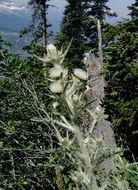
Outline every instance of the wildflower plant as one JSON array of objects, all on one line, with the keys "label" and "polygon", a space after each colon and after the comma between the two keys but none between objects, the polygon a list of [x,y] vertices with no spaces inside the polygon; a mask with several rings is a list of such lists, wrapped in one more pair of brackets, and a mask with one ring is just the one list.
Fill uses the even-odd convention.
[{"label": "wildflower plant", "polygon": [[[49,157],[49,163],[54,163],[56,172],[57,182],[58,189],[63,189],[86,190],[130,190],[130,187],[127,178],[123,177],[122,176],[125,171],[134,173],[129,163],[125,164],[120,156],[117,151],[113,151],[108,148],[104,143],[102,137],[94,138],[93,131],[97,122],[100,117],[101,113],[100,107],[97,107],[93,113],[87,108],[85,100],[85,95],[86,80],[88,80],[87,72],[79,68],[74,69],[72,72],[69,72],[67,68],[64,67],[64,59],[69,47],[67,49],[63,54],[63,50],[57,50],[54,45],[48,45],[47,54],[44,58],[37,58],[44,62],[44,67],[48,70],[46,78],[49,82],[49,86],[48,87],[51,100],[49,103],[51,105],[50,108],[39,102],[39,100],[35,98],[36,103],[36,107],[39,117],[32,118],[32,121],[44,123],[46,126],[50,126],[51,136],[51,140],[54,136],[57,140],[56,150],[51,144],[51,152],[53,152]],[[111,158],[109,157],[113,157],[114,165],[114,169],[110,172],[109,176],[104,176],[104,171],[99,171],[99,164],[106,159]],[[82,126],[85,113],[86,111],[93,118],[91,125],[86,134],[82,134]],[[64,172],[67,173],[67,177],[72,181],[72,185],[65,186],[65,176]],[[103,152],[101,157],[99,153]],[[67,170],[67,162],[69,166]],[[52,65],[49,68],[48,64]],[[134,174],[137,175],[137,170]],[[57,170],[57,165],[58,167],[58,173]]]}]

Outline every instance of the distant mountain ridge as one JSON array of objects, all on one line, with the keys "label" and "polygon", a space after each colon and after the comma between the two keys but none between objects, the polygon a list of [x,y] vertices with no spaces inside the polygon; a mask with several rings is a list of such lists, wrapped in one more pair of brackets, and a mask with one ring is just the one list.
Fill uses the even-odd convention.
[{"label": "distant mountain ridge", "polygon": [[[31,18],[31,12],[28,8],[27,3],[28,5],[28,0],[0,0],[0,33],[4,39],[5,39],[12,42],[13,44],[13,48],[14,52],[16,49],[19,53],[23,45],[26,45],[24,44],[30,40],[26,37],[22,38],[19,38],[19,31],[23,28],[28,26],[30,22]],[[53,8],[50,8],[48,16],[48,19],[49,23],[53,25],[49,30],[54,32],[55,34],[59,29],[59,21],[60,23],[62,13],[58,10]]]},{"label": "distant mountain ridge", "polygon": [[4,39],[9,41],[12,42],[13,46],[12,50],[17,53],[20,53],[23,45],[25,41],[25,37],[24,39],[19,38],[19,33],[20,29],[28,25],[30,19],[29,12],[27,9],[27,0],[20,0],[22,1],[16,0],[0,0],[0,33]]},{"label": "distant mountain ridge", "polygon": [[6,13],[2,13],[4,14],[0,14],[0,30],[3,30],[11,32],[19,32],[21,28],[22,28],[28,25],[29,21],[30,20],[26,18],[22,18],[17,15],[9,13],[8,14]]}]

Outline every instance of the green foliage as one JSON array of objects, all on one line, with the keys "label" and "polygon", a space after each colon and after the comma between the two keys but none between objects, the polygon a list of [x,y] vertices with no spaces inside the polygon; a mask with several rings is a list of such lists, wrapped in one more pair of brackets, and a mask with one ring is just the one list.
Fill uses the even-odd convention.
[{"label": "green foliage", "polygon": [[[31,121],[31,119],[34,115],[36,109],[31,102],[33,102],[32,98],[24,86],[26,80],[33,89],[33,85],[35,82],[35,89],[40,99],[47,103],[48,99],[47,96],[48,92],[46,88],[48,82],[44,79],[43,68],[42,63],[35,59],[31,57],[23,60],[18,56],[12,55],[6,50],[2,49],[1,60],[4,64],[2,66],[1,71],[4,76],[3,80],[0,80],[0,112],[1,124],[0,122],[1,130],[0,135],[1,143],[0,166],[1,172],[0,187],[6,189],[31,189],[52,188],[47,178],[54,182],[54,169],[52,173],[48,166],[47,170],[43,170],[39,167],[37,165],[46,161],[47,153],[41,151],[41,148],[47,147],[48,149],[49,143],[49,137],[47,133],[47,128],[43,125],[39,125]],[[49,176],[47,177],[48,172]]]},{"label": "green foliage", "polygon": [[60,32],[56,38],[56,42],[57,46],[61,48],[63,44],[66,46],[68,45],[71,39],[73,39],[71,46],[69,50],[66,58],[67,64],[68,66],[75,67],[79,66],[82,67],[82,63],[83,55],[85,49],[84,45],[85,39],[84,33],[83,31],[84,25],[83,21],[85,20],[85,15],[84,4],[82,4],[86,1],[82,0],[78,1],[79,0],[68,0],[68,3],[65,8],[63,21],[62,21],[61,25],[61,29]]},{"label": "green foliage", "polygon": [[[122,173],[122,177],[126,179],[128,182],[129,180],[130,185],[132,190],[137,190],[138,188],[138,175],[134,174],[136,173],[131,173],[130,175],[130,173],[126,171],[127,172]],[[131,167],[130,165],[130,169],[137,172],[138,170],[137,166],[132,165]]]},{"label": "green foliage", "polygon": [[104,23],[106,16],[115,16],[115,13],[110,13],[110,8],[106,5],[108,2],[108,0],[78,0],[67,0],[68,3],[65,8],[63,20],[61,24],[60,32],[57,36],[56,38],[56,42],[57,46],[61,48],[62,44],[66,44],[65,45],[69,44],[71,38],[72,39],[73,39],[72,43],[66,58],[67,65],[70,65],[70,67],[78,67],[76,66],[82,67],[82,63],[83,57],[84,52],[90,50],[97,53],[97,43],[98,39],[97,28],[97,19],[99,19],[102,23],[102,30],[104,31],[108,24]]},{"label": "green foliage", "polygon": [[[106,98],[105,102],[107,111],[110,116],[112,122],[114,123],[118,138],[119,142],[121,138],[121,140],[124,145],[129,147],[130,151],[137,157],[137,153],[136,149],[137,145],[137,134],[133,134],[137,129],[137,108],[138,102],[137,93],[138,95],[137,87],[138,65],[137,59],[138,43],[138,39],[136,33],[137,30],[135,26],[132,17],[132,22],[129,20],[119,24],[117,26],[109,27],[105,36],[104,37],[105,44],[107,45],[105,48],[105,58],[107,63],[106,70],[107,76],[106,78],[108,82],[106,90]],[[135,30],[132,29],[135,27]]]},{"label": "green foliage", "polygon": [[137,18],[138,16],[138,10],[137,12],[138,4],[138,0],[134,0],[136,1],[130,6],[127,7],[131,10],[130,14],[132,18]]},{"label": "green foliage", "polygon": [[24,28],[20,30],[20,34],[19,37],[22,37],[29,32],[30,32],[30,29],[28,28]]}]

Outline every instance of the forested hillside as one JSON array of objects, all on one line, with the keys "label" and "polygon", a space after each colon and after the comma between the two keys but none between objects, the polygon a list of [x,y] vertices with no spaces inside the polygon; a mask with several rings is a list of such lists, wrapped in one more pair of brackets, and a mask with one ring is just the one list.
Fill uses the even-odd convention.
[{"label": "forested hillside", "polygon": [[[138,190],[138,153],[137,149],[138,145],[138,122],[137,118],[138,112],[138,0],[128,6],[129,18],[121,21],[113,25],[106,22],[108,17],[117,17],[117,14],[112,11],[109,5],[110,0],[67,0],[59,31],[54,37],[51,31],[51,25],[48,18],[48,11],[56,6],[52,4],[50,0],[28,0],[28,6],[32,13],[30,23],[20,30],[19,34],[21,39],[27,36],[31,36],[22,47],[26,54],[24,57],[10,50],[12,46],[11,42],[0,36],[0,189],[3,190],[71,190]],[[51,37],[54,44],[49,44]]]}]

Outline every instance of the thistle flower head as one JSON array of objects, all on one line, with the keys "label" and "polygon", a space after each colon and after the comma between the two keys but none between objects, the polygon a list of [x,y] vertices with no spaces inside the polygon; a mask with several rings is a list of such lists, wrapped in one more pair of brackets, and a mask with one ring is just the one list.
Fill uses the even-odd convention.
[{"label": "thistle flower head", "polygon": [[45,63],[59,64],[60,66],[64,61],[65,57],[70,47],[72,40],[71,41],[68,46],[66,50],[64,52],[63,49],[58,50],[53,44],[51,44],[47,45],[47,56],[46,54],[43,58],[39,57],[38,58],[35,54],[34,56],[43,62],[44,62],[44,67],[45,65]]},{"label": "thistle flower head", "polygon": [[53,44],[48,44],[47,47],[47,52],[53,54],[51,53],[56,53],[57,49],[56,48]]},{"label": "thistle flower head", "polygon": [[59,64],[60,63],[60,59],[62,55],[62,51],[58,51],[56,47],[52,44],[48,44],[50,45],[47,45],[47,54],[45,58],[46,62],[50,62],[54,64]]},{"label": "thistle flower head", "polygon": [[52,83],[51,84],[49,88],[50,88],[51,92],[56,93],[63,93],[64,87],[64,86],[61,80],[57,80],[59,81],[55,81]]},{"label": "thistle flower head", "polygon": [[78,78],[82,80],[87,80],[88,78],[87,72],[81,69],[77,68],[75,69],[74,70],[74,75]]},{"label": "thistle flower head", "polygon": [[66,76],[68,74],[68,70],[64,68],[60,65],[56,65],[56,66],[52,68],[49,70],[50,78],[54,79],[55,78],[59,78],[61,75]]},{"label": "thistle flower head", "polygon": [[59,145],[66,148],[69,148],[72,143],[73,143],[74,139],[70,139],[69,136],[68,131],[67,134],[65,137],[62,137],[58,129],[56,128],[55,128],[57,139],[58,137]]}]

